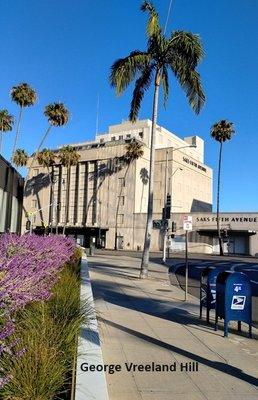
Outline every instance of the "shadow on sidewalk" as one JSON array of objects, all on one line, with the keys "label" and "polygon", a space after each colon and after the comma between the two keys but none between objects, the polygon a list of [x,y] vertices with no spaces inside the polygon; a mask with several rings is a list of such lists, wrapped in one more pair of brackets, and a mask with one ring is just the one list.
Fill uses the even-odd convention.
[{"label": "shadow on sidewalk", "polygon": [[254,377],[231,365],[216,361],[211,361],[201,356],[199,356],[188,351],[173,345],[167,343],[160,340],[139,332],[132,329],[110,321],[100,318],[101,321],[115,328],[153,344],[157,346],[161,347],[185,357],[216,370],[236,378],[242,380],[251,385],[258,386],[258,380]]}]

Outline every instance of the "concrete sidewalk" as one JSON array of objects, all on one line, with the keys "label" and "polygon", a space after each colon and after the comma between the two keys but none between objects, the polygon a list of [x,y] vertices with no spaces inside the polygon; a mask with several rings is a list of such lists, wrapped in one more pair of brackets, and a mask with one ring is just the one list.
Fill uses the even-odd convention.
[{"label": "concrete sidewalk", "polygon": [[[149,280],[138,280],[140,259],[124,256],[100,255],[89,258],[90,273],[96,310],[98,317],[102,350],[105,364],[121,364],[121,371],[113,374],[106,372],[110,400],[140,400],[198,400],[202,399],[215,400],[258,400],[258,341],[249,339],[244,335],[240,336],[231,332],[228,339],[223,338],[223,331],[214,332],[213,327],[198,319],[199,309],[197,299],[191,296],[186,304],[183,300],[184,295],[181,289],[175,286],[170,286],[167,273],[167,268],[156,263],[151,263],[150,268],[151,274]],[[130,363],[143,365],[142,369],[162,368],[157,365],[163,364],[174,367],[177,371],[127,371],[126,367],[130,368]],[[192,371],[198,367],[198,371]]]}]

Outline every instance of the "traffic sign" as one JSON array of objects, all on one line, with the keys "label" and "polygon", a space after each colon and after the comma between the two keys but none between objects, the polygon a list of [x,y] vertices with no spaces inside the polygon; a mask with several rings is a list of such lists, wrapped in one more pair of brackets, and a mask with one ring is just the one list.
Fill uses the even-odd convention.
[{"label": "traffic sign", "polygon": [[192,231],[192,216],[185,215],[184,217],[183,215],[183,229],[186,231]]},{"label": "traffic sign", "polygon": [[183,229],[186,231],[192,231],[192,222],[184,221],[183,224]]}]

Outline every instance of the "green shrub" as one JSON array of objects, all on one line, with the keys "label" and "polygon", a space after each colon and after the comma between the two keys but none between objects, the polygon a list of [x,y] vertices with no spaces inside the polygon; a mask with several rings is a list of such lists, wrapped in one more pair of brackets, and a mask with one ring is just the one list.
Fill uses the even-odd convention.
[{"label": "green shrub", "polygon": [[12,375],[12,379],[0,391],[0,398],[4,400],[54,400],[66,398],[64,393],[70,390],[72,372],[77,350],[77,339],[82,323],[88,324],[93,315],[93,309],[89,302],[80,303],[80,280],[78,276],[78,264],[81,254],[77,250],[74,259],[76,266],[70,261],[62,271],[58,282],[54,288],[52,297],[46,302],[32,304],[16,314],[16,331],[11,340],[21,339],[15,349],[27,349],[21,357],[14,358],[5,352],[1,359],[0,366],[7,375]]}]

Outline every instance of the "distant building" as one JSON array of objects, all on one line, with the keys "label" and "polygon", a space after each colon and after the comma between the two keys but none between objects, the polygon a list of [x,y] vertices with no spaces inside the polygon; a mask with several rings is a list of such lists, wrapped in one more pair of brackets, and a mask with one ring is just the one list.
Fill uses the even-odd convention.
[{"label": "distant building", "polygon": [[[70,235],[74,235],[81,244],[88,246],[91,241],[110,249],[115,247],[115,241],[118,248],[131,249],[142,249],[143,247],[147,207],[151,124],[151,120],[141,120],[134,124],[127,122],[109,127],[108,133],[96,135],[95,141],[80,143],[73,145],[81,156],[79,164],[71,169],[71,175],[69,193],[69,214],[66,232]],[[212,170],[204,164],[204,142],[199,136],[191,136],[181,139],[164,128],[157,126],[154,186],[154,218],[161,218],[162,212],[167,194],[172,194],[172,215],[176,212],[210,212],[212,208]],[[35,163],[26,189],[24,204],[25,212],[35,212],[33,222],[34,229],[40,231],[43,225],[53,226],[54,232],[57,226],[60,233],[65,223],[67,190],[67,170],[57,163],[53,168],[53,190],[51,194],[50,178],[45,169]],[[135,139],[143,144],[144,153],[143,157],[131,163],[128,168],[123,163],[123,156],[126,151],[126,144]],[[157,230],[153,230],[152,250],[162,249],[162,234]],[[23,230],[25,230],[27,220],[24,213],[23,224]]]},{"label": "distant building", "polygon": [[0,233],[7,232],[20,233],[21,227],[22,208],[23,194],[23,190],[24,180],[11,164],[0,155]]}]

